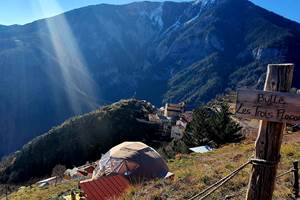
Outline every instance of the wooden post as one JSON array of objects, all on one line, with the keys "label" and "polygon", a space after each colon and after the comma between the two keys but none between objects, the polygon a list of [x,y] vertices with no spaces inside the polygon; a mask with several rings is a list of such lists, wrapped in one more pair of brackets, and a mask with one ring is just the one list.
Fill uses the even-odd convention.
[{"label": "wooden post", "polygon": [[[259,159],[265,161],[265,164],[253,164],[252,171],[250,176],[249,187],[247,193],[246,200],[271,200],[275,185],[275,181],[277,168],[280,157],[280,150],[283,134],[285,127],[285,123],[272,122],[261,120],[259,128],[259,134],[256,141],[255,159]],[[265,91],[270,91],[289,92],[292,83],[292,79],[294,66],[293,64],[278,64],[274,65],[268,65],[268,68],[266,80],[264,88]],[[269,166],[265,165],[269,162]]]},{"label": "wooden post", "polygon": [[294,161],[296,162],[293,162],[293,166],[294,170],[293,169],[294,174],[294,178],[293,191],[294,195],[296,199],[299,197],[299,174],[298,161]]}]

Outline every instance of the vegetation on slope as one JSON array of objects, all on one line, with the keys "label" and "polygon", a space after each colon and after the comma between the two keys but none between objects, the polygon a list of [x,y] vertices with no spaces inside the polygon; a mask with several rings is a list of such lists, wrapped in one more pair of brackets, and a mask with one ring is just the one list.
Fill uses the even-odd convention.
[{"label": "vegetation on slope", "polygon": [[187,133],[185,134],[184,141],[191,146],[195,146],[203,144],[208,144],[212,147],[217,147],[223,144],[237,142],[243,138],[240,132],[241,128],[238,123],[234,121],[231,117],[233,114],[230,112],[228,103],[222,102],[216,102],[197,108],[193,113],[193,118],[192,122],[188,125],[187,129]]},{"label": "vegetation on slope", "polygon": [[[219,1],[177,2],[141,2],[124,5],[100,5],[77,9],[55,17],[20,26],[0,27],[0,100],[0,157],[19,148],[32,138],[49,130],[52,126],[60,123],[69,117],[94,109],[94,104],[102,104],[133,96],[150,101],[159,106],[162,102],[174,102],[187,101],[193,108],[230,88],[262,86],[267,63],[293,62],[300,66],[299,52],[300,46],[300,25],[256,6],[247,0],[217,0]],[[61,51],[72,57],[62,60],[54,50],[47,22],[51,21],[53,28],[60,24],[63,17],[74,35],[74,42],[82,54],[85,66],[92,76],[95,86],[94,95],[88,95],[90,90],[79,90],[74,87],[69,87],[68,83],[78,80],[83,81],[79,88],[86,83],[73,67],[68,68],[71,76],[66,80],[61,71],[61,63],[73,63],[74,57],[68,50],[75,49],[61,43]],[[81,108],[73,109],[72,102],[66,94],[74,94]],[[65,41],[66,31],[56,31],[56,40]],[[300,81],[295,78],[294,87],[300,87]],[[295,77],[299,77],[300,71],[296,66]]]},{"label": "vegetation on slope", "polygon": [[71,167],[83,164],[87,161],[93,161],[101,158],[101,153],[105,153],[109,148],[122,142],[130,140],[135,141],[143,141],[149,144],[155,137],[154,133],[157,127],[146,124],[137,121],[137,118],[143,119],[147,119],[149,113],[154,111],[152,105],[144,101],[132,100],[124,100],[117,103],[107,106],[95,111],[82,116],[75,117],[67,121],[61,125],[52,129],[47,133],[33,140],[23,147],[21,150],[2,160],[0,164],[0,181],[13,183],[27,181],[32,178],[50,175],[51,171],[56,164],[62,164]]},{"label": "vegetation on slope", "polygon": [[[145,200],[186,199],[196,194],[223,177],[227,175],[239,166],[247,161],[254,154],[254,143],[253,141],[240,144],[231,144],[207,153],[201,154],[191,153],[193,154],[178,154],[175,159],[168,160],[169,170],[175,174],[174,180],[156,180],[139,185],[134,186],[120,199],[127,200]],[[19,200],[28,199],[29,196],[31,200],[38,200],[59,199],[58,196],[73,189],[77,189],[77,184],[73,182],[63,184],[56,187],[50,186],[47,188],[26,187],[10,195],[8,199]],[[224,199],[226,195],[236,194],[242,192],[241,194],[232,199],[237,200],[244,199],[246,189],[248,184],[248,180],[251,166],[248,166],[234,178],[210,196],[208,200]],[[292,167],[292,162],[300,157],[300,139],[299,134],[285,135],[284,142],[281,150],[282,158],[279,167],[278,174],[286,171]],[[292,200],[292,173],[278,179],[276,183],[276,188],[274,194],[274,200]]]},{"label": "vegetation on slope", "polygon": [[240,131],[241,129],[240,125],[232,119],[232,114],[228,103],[220,99],[211,102],[206,105],[202,105],[193,111],[193,118],[192,122],[188,124],[184,136],[181,140],[174,140],[166,146],[160,149],[160,153],[166,157],[170,158],[174,157],[178,153],[187,153],[189,152],[188,148],[203,145],[207,145],[213,148],[216,148],[222,145],[241,141],[244,137]]}]

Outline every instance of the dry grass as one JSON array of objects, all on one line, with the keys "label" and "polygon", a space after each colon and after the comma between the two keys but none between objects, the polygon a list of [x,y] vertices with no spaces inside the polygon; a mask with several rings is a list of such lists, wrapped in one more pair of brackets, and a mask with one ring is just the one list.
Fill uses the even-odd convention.
[{"label": "dry grass", "polygon": [[[182,199],[187,199],[228,174],[239,166],[246,162],[253,154],[254,147],[253,142],[246,141],[244,144],[233,144],[225,146],[221,148],[205,154],[196,154],[184,155],[186,154],[177,155],[175,159],[167,161],[170,169],[175,175],[174,180],[157,180],[132,187],[122,199],[126,200],[139,199],[143,200]],[[55,187],[51,186],[47,188],[31,188],[27,187],[10,195],[8,199],[19,200],[46,200],[57,197],[61,193],[77,187],[77,182],[70,182],[66,184],[61,184]],[[292,161],[300,159],[300,139],[299,134],[287,135],[284,138],[284,142],[281,150],[282,158],[279,168],[278,174],[288,170],[292,167]],[[250,165],[239,174],[221,188],[207,199],[214,200],[224,199],[226,195],[239,193],[247,188],[249,174],[251,167]],[[292,190],[292,173],[282,177],[277,180],[276,188],[274,194],[274,200],[291,199]],[[236,200],[244,199],[245,191],[241,194],[234,198]]]},{"label": "dry grass", "polygon": [[[72,189],[77,188],[78,182],[76,181],[71,182],[61,183],[62,184],[57,184],[57,186],[49,186],[45,188],[40,188],[35,186],[31,187],[25,187],[18,190],[18,191],[11,194],[8,199],[11,200],[47,200],[51,199],[56,198],[62,193],[68,191]],[[1,199],[5,200],[5,198]]]},{"label": "dry grass", "polygon": [[[123,199],[145,199],[149,200],[172,199],[186,199],[196,194],[221,178],[225,176],[242,164],[246,162],[253,154],[254,146],[253,144],[232,144],[205,154],[180,155],[168,163],[171,171],[176,175],[174,180],[158,180],[150,182],[146,184],[137,186],[133,188],[125,195]],[[248,183],[249,173],[251,169],[251,165],[240,173],[211,196],[207,199],[215,200],[224,199],[225,196],[237,193],[246,189]],[[288,135],[285,139],[292,142],[284,144],[282,148],[282,159],[279,168],[278,174],[279,174],[291,168],[293,160],[300,159],[300,140],[296,141],[290,139],[296,135]],[[278,179],[274,196],[274,200],[290,199],[292,186],[292,173]],[[232,199],[244,199],[245,191],[241,194]]]}]

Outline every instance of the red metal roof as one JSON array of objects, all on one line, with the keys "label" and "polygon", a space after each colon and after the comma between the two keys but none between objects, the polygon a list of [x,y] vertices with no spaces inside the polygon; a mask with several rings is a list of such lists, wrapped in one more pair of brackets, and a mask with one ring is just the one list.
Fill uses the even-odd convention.
[{"label": "red metal roof", "polygon": [[91,165],[86,167],[83,169],[89,173],[93,173],[93,172],[95,168],[95,167]]},{"label": "red metal roof", "polygon": [[87,199],[90,200],[105,200],[120,197],[130,185],[129,181],[123,176],[121,175],[112,175],[110,176],[105,176],[100,178],[96,180],[88,181],[81,181],[79,185],[81,189],[84,193]]}]

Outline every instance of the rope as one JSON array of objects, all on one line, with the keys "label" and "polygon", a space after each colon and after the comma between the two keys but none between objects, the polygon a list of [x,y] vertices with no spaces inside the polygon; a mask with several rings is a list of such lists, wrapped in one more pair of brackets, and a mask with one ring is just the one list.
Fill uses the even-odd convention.
[{"label": "rope", "polygon": [[275,177],[278,178],[279,178],[285,175],[294,171],[295,171],[292,167],[291,169]]},{"label": "rope", "polygon": [[232,178],[239,172],[235,172],[237,173],[232,174],[232,176],[227,177],[225,180],[216,187],[213,189],[208,193],[199,199],[200,200],[204,200],[205,199],[218,189]]},{"label": "rope", "polygon": [[[233,198],[244,193],[244,192],[248,190],[243,190],[235,194],[227,195],[226,195],[224,200],[228,200]],[[288,170],[289,171],[284,172],[281,174],[276,176],[276,178],[279,178],[285,175],[294,171],[296,171],[292,168]]]},{"label": "rope", "polygon": [[[279,162],[280,160],[280,156],[279,159],[276,161],[266,161],[268,160],[253,158],[255,159],[250,159],[245,163],[235,170],[228,175],[218,181],[210,186],[199,193],[188,199],[189,200],[193,200],[198,197],[208,192],[205,196],[202,197],[198,200],[203,200],[209,196],[232,178],[248,165],[248,164],[257,165],[268,167],[272,167],[276,166]],[[276,178],[278,178],[283,176],[294,171],[294,170],[292,167],[291,169],[277,176]],[[228,195],[224,198],[226,199],[229,199],[242,193],[244,191],[240,192],[240,193],[232,195]]]},{"label": "rope", "polygon": [[273,167],[277,165],[280,159],[279,159],[276,161],[268,161],[263,159],[259,159],[255,158],[256,159],[251,159],[250,162],[254,165],[258,165],[268,167]]},{"label": "rope", "polygon": [[243,189],[245,190],[242,190],[239,192],[235,194],[227,195],[225,196],[224,200],[228,200],[240,195],[242,195],[245,191],[246,193],[247,189]]},{"label": "rope", "polygon": [[[199,193],[188,199],[189,200],[193,200],[198,197],[202,195],[208,191],[209,191],[210,191],[209,193],[200,199],[206,198],[208,196],[217,189],[232,178],[233,177],[240,171],[244,168],[249,164],[251,163],[251,160],[249,160],[234,171],[228,175],[218,181],[210,186]],[[214,188],[211,192],[210,190],[213,188]],[[216,188],[213,187],[217,186]]]}]

